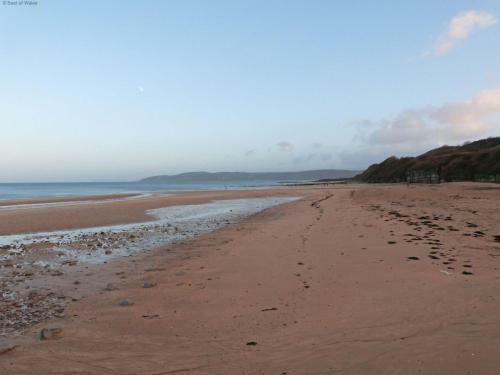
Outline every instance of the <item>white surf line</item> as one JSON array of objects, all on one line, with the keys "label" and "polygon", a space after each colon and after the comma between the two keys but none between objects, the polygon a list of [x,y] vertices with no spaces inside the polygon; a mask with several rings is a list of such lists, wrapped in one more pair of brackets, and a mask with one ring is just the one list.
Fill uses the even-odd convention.
[{"label": "white surf line", "polygon": [[106,204],[106,203],[123,201],[148,198],[156,196],[160,197],[164,197],[174,195],[170,193],[130,193],[134,195],[124,197],[114,198],[95,199],[71,201],[53,202],[35,203],[17,204],[13,204],[2,206],[0,200],[0,211],[14,211],[28,209],[32,209],[54,207],[62,207],[94,204]]},{"label": "white surf line", "polygon": [[[88,263],[101,263],[119,256],[127,256],[142,251],[148,250],[183,240],[189,239],[204,233],[208,233],[273,206],[301,199],[301,197],[270,197],[266,198],[252,198],[232,200],[219,200],[204,204],[171,206],[146,211],[156,219],[148,222],[113,225],[79,229],[27,234],[0,236],[0,246],[9,245],[13,248],[9,251],[10,255],[23,256],[23,247],[35,243],[49,242],[56,245],[51,250],[59,255],[57,260],[42,261],[41,265],[55,266],[69,260],[75,260]],[[82,248],[82,243],[92,248]],[[99,242],[98,248],[94,245]],[[75,246],[76,242],[80,247]]]}]

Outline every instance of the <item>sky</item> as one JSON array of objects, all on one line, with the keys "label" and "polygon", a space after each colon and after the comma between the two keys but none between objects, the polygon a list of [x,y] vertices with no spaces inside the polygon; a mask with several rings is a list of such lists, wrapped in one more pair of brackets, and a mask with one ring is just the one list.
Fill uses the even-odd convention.
[{"label": "sky", "polygon": [[200,171],[289,171],[330,168],[363,169],[390,156],[418,155],[426,150],[446,144],[452,145],[500,134],[500,2],[496,0],[362,1],[275,0],[179,1],[60,1],[40,0],[31,5],[0,2],[0,182],[81,181],[112,181],[133,180],[153,175]]}]

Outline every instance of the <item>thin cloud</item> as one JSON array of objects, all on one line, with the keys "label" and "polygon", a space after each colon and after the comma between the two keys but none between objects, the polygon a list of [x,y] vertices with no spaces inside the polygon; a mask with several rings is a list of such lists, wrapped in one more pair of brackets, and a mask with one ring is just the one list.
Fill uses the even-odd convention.
[{"label": "thin cloud", "polygon": [[316,142],[312,144],[312,146],[314,149],[318,149],[322,148],[323,145],[320,143]]},{"label": "thin cloud", "polygon": [[254,155],[256,151],[255,149],[251,149],[247,151],[244,154],[245,157],[249,157]]},{"label": "thin cloud", "polygon": [[492,26],[497,23],[497,19],[493,14],[481,11],[476,11],[473,10],[464,12],[454,17],[450,22],[447,31],[439,37],[434,46],[434,52],[439,55],[445,54],[451,51],[459,42],[468,38],[473,33],[478,30],[485,29]]},{"label": "thin cloud", "polygon": [[324,163],[332,160],[333,159],[333,155],[334,154],[325,152],[323,153],[310,153],[306,155],[300,156],[293,159],[293,163],[296,164],[302,164],[314,162],[319,162]]},{"label": "thin cloud", "polygon": [[497,122],[489,121],[492,117],[500,117],[500,89],[484,90],[471,99],[462,102],[450,103],[437,107],[430,107],[404,111],[393,119],[377,122],[365,121],[363,127],[366,131],[367,124],[371,125],[372,131],[361,135],[366,143],[385,145],[407,143],[427,143],[434,140],[439,140],[443,142],[452,142],[461,141],[482,136],[489,132],[498,131],[500,127]]},{"label": "thin cloud", "polygon": [[429,149],[447,144],[455,144],[488,136],[494,136],[500,134],[500,89],[484,90],[470,99],[459,102],[445,104],[441,106],[432,106],[416,109],[405,110],[393,118],[380,121],[363,120],[356,123],[358,134],[355,139],[360,147],[344,152],[340,156],[345,164],[358,167],[380,161],[391,155],[415,155]]},{"label": "thin cloud", "polygon": [[319,156],[321,160],[325,162],[328,161],[332,160],[333,158],[333,154],[329,153],[320,153]]},{"label": "thin cloud", "polygon": [[293,151],[294,147],[293,144],[292,144],[288,142],[280,142],[276,144],[276,145],[280,151],[285,152],[289,152]]}]

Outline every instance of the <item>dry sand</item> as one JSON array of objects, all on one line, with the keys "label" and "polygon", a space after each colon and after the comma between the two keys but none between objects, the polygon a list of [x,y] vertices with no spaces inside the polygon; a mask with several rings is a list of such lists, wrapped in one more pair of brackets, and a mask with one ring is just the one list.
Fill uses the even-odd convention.
[{"label": "dry sand", "polygon": [[[500,186],[483,184],[446,184],[437,186],[392,186],[344,185],[332,188],[273,190],[272,195],[304,195],[303,200],[271,208],[234,225],[185,243],[109,263],[80,274],[64,274],[57,283],[73,286],[65,291],[77,300],[68,304],[64,317],[39,324],[20,336],[0,344],[0,374],[306,374],[496,374],[500,365],[500,288],[499,279],[500,243],[493,237],[500,234]],[[0,215],[0,233],[9,233],[47,226],[56,228],[144,219],[144,210],[157,205],[207,201],[215,197],[270,196],[270,191],[194,193],[154,202],[143,200],[75,207],[46,208],[9,214],[18,221],[14,224]],[[58,328],[54,331],[44,331],[45,341],[36,338],[44,328]],[[46,224],[42,218],[52,214],[58,218]],[[109,282],[114,287],[103,290]]]}]

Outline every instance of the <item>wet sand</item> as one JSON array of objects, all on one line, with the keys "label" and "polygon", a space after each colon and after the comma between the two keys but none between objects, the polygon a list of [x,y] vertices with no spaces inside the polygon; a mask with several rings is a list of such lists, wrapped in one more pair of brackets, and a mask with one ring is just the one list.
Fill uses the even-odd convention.
[{"label": "wet sand", "polygon": [[76,196],[60,197],[46,197],[27,199],[6,199],[0,200],[0,208],[8,206],[28,205],[39,204],[46,204],[70,202],[102,201],[120,199],[132,197],[140,195],[141,194],[105,194],[101,195]]},{"label": "wet sand", "polygon": [[[14,205],[0,211],[0,235],[5,235],[77,228],[142,222],[152,219],[145,211],[157,208],[178,205],[206,203],[218,199],[231,199],[290,196],[303,190],[291,188],[277,188],[275,189],[216,191],[190,192],[172,195],[154,195],[142,197],[138,196],[134,199],[113,199],[109,200],[99,199],[97,204],[81,204],[40,207],[33,209],[16,209]],[[48,203],[44,199],[35,203]],[[82,200],[74,196],[73,201]],[[50,203],[57,203],[53,199]],[[65,203],[64,199],[59,201]],[[27,202],[17,202],[25,204]]]},{"label": "wet sand", "polygon": [[[495,374],[500,365],[499,267],[500,259],[500,186],[489,184],[445,184],[440,186],[370,185],[345,185],[327,188],[273,190],[273,195],[303,195],[302,200],[276,206],[215,232],[165,248],[114,261],[98,267],[72,271],[50,278],[68,301],[62,316],[33,326],[19,337],[8,337],[0,346],[0,374],[161,374],[182,373],[207,374],[301,374],[362,373]],[[38,209],[32,213],[58,210],[55,218],[77,216],[81,220],[52,222],[53,227],[74,227],[88,223],[128,222],[141,218],[146,209],[182,202],[205,202],[216,197],[270,196],[266,191],[195,193],[174,197],[154,198],[162,201],[127,201],[93,206]],[[40,216],[27,223],[20,220],[12,227],[0,216],[0,230],[6,233],[40,227]]]}]

